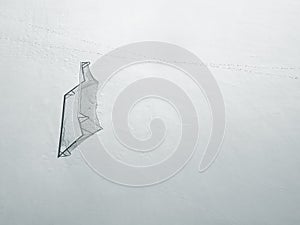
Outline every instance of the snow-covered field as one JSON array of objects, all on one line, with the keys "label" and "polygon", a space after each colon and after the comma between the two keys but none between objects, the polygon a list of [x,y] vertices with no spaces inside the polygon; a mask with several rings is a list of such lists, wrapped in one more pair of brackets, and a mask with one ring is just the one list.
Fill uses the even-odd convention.
[{"label": "snow-covered field", "polygon": [[[76,1],[66,0],[42,1],[0,0],[0,72],[1,76],[0,89],[1,96],[0,115],[1,136],[0,141],[0,225],[95,225],[157,225],[161,224],[184,225],[293,225],[300,224],[300,21],[300,2],[296,0],[276,1],[267,0],[187,1],[106,1],[98,0]],[[128,43],[147,40],[164,41],[181,46],[193,52],[205,63],[217,80],[225,101],[227,118],[227,129],[221,152],[213,166],[203,174],[197,171],[202,152],[197,152],[184,169],[173,178],[161,184],[142,188],[125,187],[110,182],[95,174],[86,164],[77,150],[71,157],[56,159],[59,134],[63,94],[78,83],[79,61],[94,61],[111,50]]]}]

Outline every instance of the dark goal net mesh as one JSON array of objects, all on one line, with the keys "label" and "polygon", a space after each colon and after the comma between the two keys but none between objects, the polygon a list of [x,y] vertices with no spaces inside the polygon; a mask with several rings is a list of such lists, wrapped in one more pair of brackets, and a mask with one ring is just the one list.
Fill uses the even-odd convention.
[{"label": "dark goal net mesh", "polygon": [[80,83],[64,95],[63,102],[63,108],[62,115],[60,136],[58,153],[58,157],[70,156],[72,151],[81,143],[89,137],[102,129],[98,120],[96,112],[97,104],[97,98],[96,96],[98,88],[99,83],[92,75],[89,68],[89,62],[80,62]]}]

